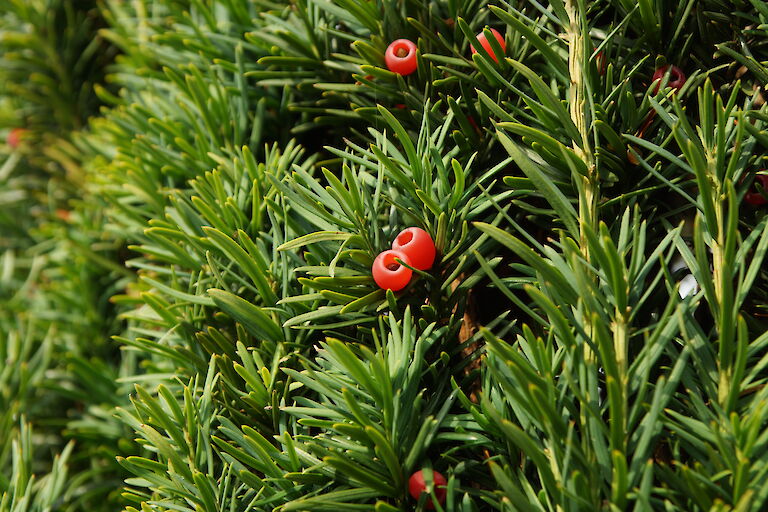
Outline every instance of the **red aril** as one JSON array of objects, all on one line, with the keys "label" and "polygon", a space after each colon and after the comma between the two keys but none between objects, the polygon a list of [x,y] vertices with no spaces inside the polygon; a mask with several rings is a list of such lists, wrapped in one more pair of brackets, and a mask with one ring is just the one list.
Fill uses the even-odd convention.
[{"label": "red aril", "polygon": [[668,69],[669,71],[669,79],[666,86],[675,89],[681,89],[686,82],[686,76],[681,69],[676,66],[667,65],[656,70],[651,81],[655,82],[659,81],[654,88],[654,95],[660,91],[661,80],[665,75]]},{"label": "red aril", "polygon": [[[768,199],[764,196],[768,195],[768,175],[756,175],[755,180],[751,187],[750,191],[745,194],[744,200],[751,205],[756,206],[760,206],[768,204]],[[761,194],[759,190],[757,190],[756,184],[759,184],[762,188],[763,193]]]},{"label": "red aril", "polygon": [[380,288],[398,291],[405,287],[410,281],[413,271],[397,262],[396,258],[410,266],[413,266],[408,256],[404,252],[393,250],[388,250],[379,254],[375,259],[372,266],[372,273],[374,280]]},{"label": "red aril", "polygon": [[[498,63],[499,57],[503,59],[506,46],[503,36],[496,30],[491,28],[490,31],[496,39],[501,47],[502,55],[496,55],[489,41],[487,40],[484,31],[477,35],[477,40],[494,61]],[[477,49],[471,46],[471,53],[473,54],[477,53]]]},{"label": "red aril", "polygon": [[392,245],[392,249],[405,253],[410,260],[410,265],[419,270],[427,270],[431,268],[435,259],[436,254],[436,250],[434,242],[430,235],[423,229],[416,227],[410,227],[400,232],[395,239]]},{"label": "red aril", "polygon": [[[428,493],[427,486],[424,477],[423,470],[419,470],[411,475],[409,479],[409,493],[415,500],[419,499],[422,493]],[[446,496],[446,489],[447,481],[443,475],[436,471],[432,471],[433,492],[436,499],[441,505],[445,502]],[[425,509],[434,510],[434,505],[432,499],[428,497],[425,504]]]},{"label": "red aril", "polygon": [[404,76],[411,74],[417,69],[418,63],[416,52],[417,50],[416,44],[407,39],[397,39],[389,45],[385,53],[385,62],[389,70]]}]

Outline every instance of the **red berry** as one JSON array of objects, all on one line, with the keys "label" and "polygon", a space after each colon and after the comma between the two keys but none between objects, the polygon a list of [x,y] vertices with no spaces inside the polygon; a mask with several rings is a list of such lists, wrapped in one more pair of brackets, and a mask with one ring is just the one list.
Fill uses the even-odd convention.
[{"label": "red berry", "polygon": [[664,76],[669,68],[670,75],[666,86],[675,89],[681,89],[686,82],[686,77],[682,70],[676,66],[667,65],[656,70],[653,76],[652,82],[659,81],[654,88],[654,94],[658,93],[661,85],[660,81]]},{"label": "red berry", "polygon": [[410,260],[410,265],[419,270],[427,270],[431,268],[435,259],[436,254],[436,250],[434,242],[430,235],[423,229],[416,227],[412,227],[404,230],[399,233],[393,242],[392,249],[406,254]]},{"label": "red berry", "polygon": [[[420,470],[411,475],[409,482],[409,493],[415,500],[419,499],[422,493],[428,493],[427,486],[424,479],[423,470]],[[443,475],[437,471],[433,471],[432,482],[433,480],[433,493],[438,502],[442,505],[445,501],[447,491],[446,490],[447,481]],[[427,498],[425,508],[431,510],[435,508],[431,498]]]},{"label": "red berry", "polygon": [[768,194],[768,175],[755,175],[755,181],[752,185],[753,189],[758,181],[763,190],[763,195],[758,191],[751,191],[746,194],[744,198],[750,205],[757,206],[768,204],[768,199],[764,196]]},{"label": "red berry", "polygon": [[595,61],[598,72],[598,74],[602,76],[605,75],[607,68],[607,59],[602,51],[599,51],[595,57]]},{"label": "red berry", "polygon": [[[498,56],[494,53],[490,43],[486,38],[484,31],[477,35],[477,39],[481,45],[491,57],[494,61],[498,63],[498,57],[504,58],[503,52],[504,54],[506,47],[504,37],[496,30],[491,28],[490,30],[498,42],[501,48],[502,55]],[[471,45],[471,53],[474,54],[478,51]]]},{"label": "red berry", "polygon": [[395,261],[396,258],[407,264],[413,266],[410,259],[404,252],[393,250],[388,250],[379,254],[375,259],[372,266],[372,274],[377,285],[383,289],[390,289],[394,291],[398,291],[405,287],[410,281],[413,271]]},{"label": "red berry", "polygon": [[20,128],[13,128],[9,133],[7,137],[7,143],[11,148],[16,149],[20,145],[22,140],[26,136],[27,130]]},{"label": "red berry", "polygon": [[471,116],[467,116],[467,119],[470,124],[478,134],[482,133],[479,127],[473,117],[470,115]]},{"label": "red berry", "polygon": [[385,62],[389,70],[404,76],[411,74],[417,69],[418,62],[416,53],[417,49],[416,44],[407,39],[397,39],[389,45],[385,53]]}]

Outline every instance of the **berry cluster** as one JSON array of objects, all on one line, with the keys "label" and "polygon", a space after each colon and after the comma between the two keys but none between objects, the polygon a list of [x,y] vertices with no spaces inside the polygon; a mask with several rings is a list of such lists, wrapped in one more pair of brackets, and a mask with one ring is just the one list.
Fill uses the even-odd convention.
[{"label": "berry cluster", "polygon": [[[418,63],[416,52],[417,48],[414,42],[407,39],[397,39],[390,44],[385,53],[385,62],[388,69],[393,72],[405,76],[417,71]],[[496,29],[490,29],[502,50],[502,55],[497,55],[494,51],[490,43],[487,39],[484,33],[477,34],[477,39],[480,44],[496,63],[501,56],[503,59],[503,53],[506,49],[505,39]],[[471,54],[477,53],[477,49],[471,46]]]},{"label": "berry cluster", "polygon": [[[388,46],[385,53],[385,62],[388,69],[393,72],[405,76],[412,74],[418,68],[417,49],[416,45],[413,41],[406,39],[397,39]],[[659,92],[662,79],[669,70],[670,76],[666,86],[679,91],[686,82],[686,76],[679,67],[667,65],[655,70],[652,81],[656,83],[654,94]],[[483,31],[476,36],[481,46],[495,62],[499,63],[499,58],[503,58],[503,54],[506,50],[505,38],[495,29],[491,28],[490,31],[497,41],[502,53],[501,56],[497,54]],[[596,65],[601,76],[605,74],[607,66],[607,60],[601,50],[596,57]],[[479,52],[472,44],[470,47],[472,55]]]},{"label": "berry cluster", "polygon": [[434,242],[430,235],[423,229],[416,227],[411,227],[399,232],[392,245],[392,249],[380,253],[375,259],[372,266],[373,278],[379,287],[396,291],[403,289],[410,282],[413,272],[410,267],[420,270],[427,270],[431,268],[436,256],[436,250]]}]

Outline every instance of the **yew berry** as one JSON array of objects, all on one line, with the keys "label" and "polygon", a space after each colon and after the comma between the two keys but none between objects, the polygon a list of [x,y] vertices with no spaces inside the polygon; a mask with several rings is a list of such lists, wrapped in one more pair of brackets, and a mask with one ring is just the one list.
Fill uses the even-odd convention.
[{"label": "yew berry", "polygon": [[22,140],[26,136],[27,130],[20,128],[13,128],[9,133],[7,137],[7,143],[11,148],[16,149],[20,145]]},{"label": "yew berry", "polygon": [[407,39],[397,39],[389,45],[385,53],[385,62],[389,70],[404,76],[413,73],[417,68],[418,63],[416,54],[417,48],[414,42]]},{"label": "yew berry", "polygon": [[56,217],[63,221],[67,222],[70,220],[71,214],[69,210],[63,209],[57,209],[55,212]]},{"label": "yew berry", "polygon": [[607,68],[607,59],[602,51],[599,51],[595,57],[595,61],[598,72],[598,74],[602,76],[605,75]]},{"label": "yew berry", "polygon": [[393,250],[388,250],[379,254],[375,259],[372,266],[372,274],[375,281],[380,288],[398,291],[404,288],[410,281],[413,271],[397,262],[396,258],[407,264],[413,266],[410,259],[404,252]]},{"label": "yew berry", "polygon": [[434,242],[430,235],[423,229],[416,227],[410,227],[400,232],[393,242],[392,249],[406,254],[410,260],[410,265],[419,270],[427,270],[431,268],[435,259],[436,254],[436,250]]},{"label": "yew berry", "polygon": [[467,119],[470,124],[478,134],[481,134],[482,133],[479,127],[473,117],[470,115],[471,116],[467,116]]},{"label": "yew berry", "polygon": [[686,82],[686,76],[681,69],[676,66],[666,65],[656,70],[651,81],[657,82],[654,91],[654,95],[660,91],[661,80],[665,75],[668,69],[669,69],[670,76],[666,86],[675,89],[681,89]]},{"label": "yew berry", "polygon": [[[428,493],[427,486],[424,479],[423,470],[419,470],[411,475],[409,479],[409,493],[415,500],[419,499],[422,493]],[[446,496],[446,486],[447,482],[444,476],[440,472],[432,471],[433,490],[434,496],[441,505],[445,502]],[[424,508],[431,510],[435,508],[431,498],[427,498]]]},{"label": "yew berry", "polygon": [[755,184],[759,183],[763,191],[762,195],[758,190],[748,192],[744,198],[747,203],[754,206],[760,206],[768,204],[768,199],[766,199],[766,195],[768,195],[768,175],[756,175],[752,188],[756,190]]},{"label": "yew berry", "polygon": [[[497,56],[494,51],[490,43],[486,38],[484,31],[477,35],[477,39],[481,45],[491,57],[494,61],[498,63],[498,57],[503,58],[506,47],[505,41],[503,36],[496,30],[491,28],[490,30],[498,42],[501,48],[502,55]],[[477,49],[471,46],[471,53],[473,54],[477,53]]]}]

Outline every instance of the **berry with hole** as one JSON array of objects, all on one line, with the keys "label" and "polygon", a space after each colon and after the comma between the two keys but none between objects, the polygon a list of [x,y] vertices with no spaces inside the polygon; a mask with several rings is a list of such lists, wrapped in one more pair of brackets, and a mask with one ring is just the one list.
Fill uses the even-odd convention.
[{"label": "berry with hole", "polygon": [[[506,47],[504,37],[496,30],[491,28],[490,31],[498,42],[501,48],[502,54],[497,56],[494,51],[490,43],[487,39],[484,32],[477,35],[477,40],[494,61],[498,63],[499,57],[503,58]],[[473,54],[477,53],[477,49],[471,46],[471,53]]]},{"label": "berry with hole", "polygon": [[414,72],[417,68],[418,64],[416,52],[417,50],[416,44],[407,39],[397,39],[389,45],[385,53],[385,62],[388,69],[393,72],[405,76]]},{"label": "berry with hole", "polygon": [[394,291],[398,291],[404,288],[410,282],[413,271],[397,262],[396,258],[407,264],[413,266],[410,259],[404,252],[393,250],[388,250],[379,254],[375,259],[372,266],[372,273],[374,280],[379,287],[383,289],[390,289]]},{"label": "berry with hole", "polygon": [[686,76],[681,69],[676,66],[666,65],[656,70],[652,78],[652,82],[657,82],[654,91],[654,95],[660,91],[661,80],[669,69],[669,79],[666,86],[678,90],[682,88],[686,82]]},{"label": "berry with hole", "polygon": [[410,227],[400,232],[393,242],[392,249],[405,253],[410,260],[410,265],[419,270],[427,270],[431,268],[435,259],[436,253],[435,243],[429,234],[423,229],[416,227]]},{"label": "berry with hole", "polygon": [[[411,475],[409,479],[409,493],[415,500],[419,499],[422,493],[428,493],[427,486],[424,477],[423,470],[419,470]],[[446,489],[447,481],[443,475],[436,471],[432,471],[433,492],[436,499],[441,505],[445,502],[447,490]],[[431,498],[427,498],[425,508],[430,510],[434,509],[434,504]]]}]

